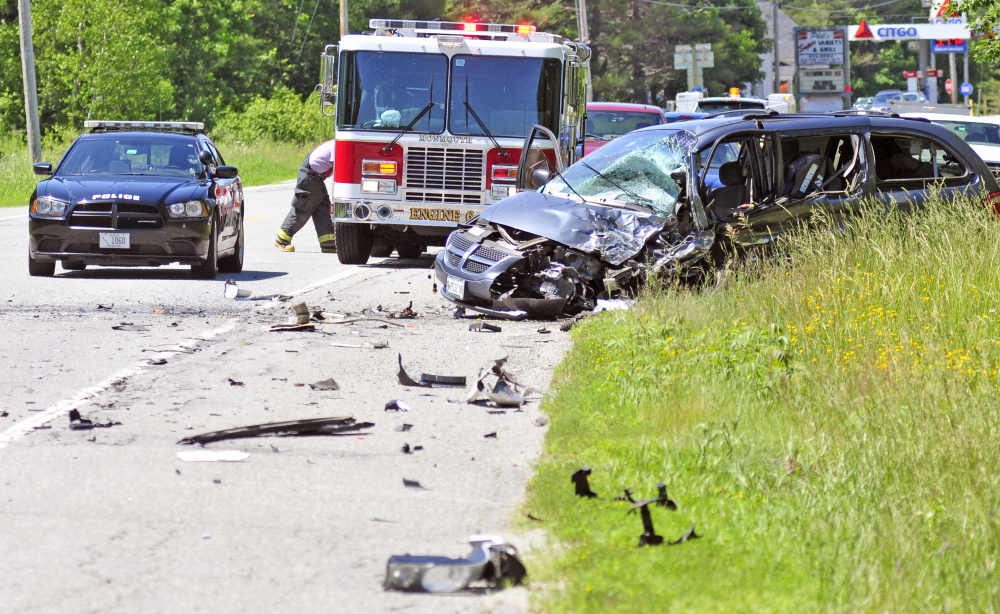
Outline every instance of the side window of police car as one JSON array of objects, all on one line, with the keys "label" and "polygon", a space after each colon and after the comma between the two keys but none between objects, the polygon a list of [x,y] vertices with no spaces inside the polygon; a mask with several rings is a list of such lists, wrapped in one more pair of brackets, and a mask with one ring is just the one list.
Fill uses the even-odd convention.
[{"label": "side window of police car", "polygon": [[875,161],[876,186],[878,191],[885,192],[901,190],[912,190],[929,189],[935,185],[954,186],[967,184],[971,179],[971,175],[960,159],[943,146],[931,139],[909,136],[872,133],[871,140]]},{"label": "side window of police car", "polygon": [[781,139],[782,158],[784,167],[782,196],[797,200],[821,193],[827,200],[851,196],[863,182],[861,135],[842,134],[804,135],[791,138],[785,137]]}]

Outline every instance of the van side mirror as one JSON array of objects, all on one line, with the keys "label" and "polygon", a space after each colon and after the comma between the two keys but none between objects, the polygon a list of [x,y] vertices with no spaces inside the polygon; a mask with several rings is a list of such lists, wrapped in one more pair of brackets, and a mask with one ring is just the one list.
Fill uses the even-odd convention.
[{"label": "van side mirror", "polygon": [[231,166],[220,166],[216,168],[214,176],[221,179],[230,179],[238,177],[238,168]]},{"label": "van side mirror", "polygon": [[550,181],[552,174],[549,170],[541,168],[534,170],[531,176],[532,183],[534,188],[537,189],[541,187]]},{"label": "van side mirror", "polygon": [[52,175],[53,171],[52,164],[44,162],[33,164],[33,170],[34,174],[47,176]]}]

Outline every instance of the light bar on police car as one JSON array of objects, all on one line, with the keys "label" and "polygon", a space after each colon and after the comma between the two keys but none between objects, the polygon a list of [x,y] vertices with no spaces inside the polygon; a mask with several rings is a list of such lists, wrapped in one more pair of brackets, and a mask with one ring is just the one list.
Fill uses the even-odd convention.
[{"label": "light bar on police car", "polygon": [[371,19],[368,27],[374,29],[397,29],[423,31],[449,31],[473,33],[480,32],[526,34],[536,33],[536,26],[524,24],[498,24],[486,23],[401,20]]},{"label": "light bar on police car", "polygon": [[118,121],[96,120],[85,120],[84,125],[85,128],[135,128],[158,129],[171,129],[204,130],[204,122],[173,122],[151,121]]}]

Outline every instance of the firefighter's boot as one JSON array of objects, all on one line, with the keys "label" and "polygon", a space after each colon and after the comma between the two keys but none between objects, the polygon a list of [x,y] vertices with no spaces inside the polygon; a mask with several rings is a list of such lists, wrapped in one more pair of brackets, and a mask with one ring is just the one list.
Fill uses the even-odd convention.
[{"label": "firefighter's boot", "polygon": [[337,250],[335,236],[332,234],[328,234],[320,237],[319,240],[322,253],[337,253]]},{"label": "firefighter's boot", "polygon": [[284,252],[294,252],[295,248],[291,244],[292,236],[280,229],[279,230],[274,245]]}]

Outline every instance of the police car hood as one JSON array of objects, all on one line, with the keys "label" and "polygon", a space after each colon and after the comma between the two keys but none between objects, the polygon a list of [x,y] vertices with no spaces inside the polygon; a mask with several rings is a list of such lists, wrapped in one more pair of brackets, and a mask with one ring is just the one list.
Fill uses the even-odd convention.
[{"label": "police car hood", "polygon": [[480,214],[479,219],[550,239],[566,246],[588,252],[597,252],[606,261],[616,266],[640,252],[649,238],[662,229],[665,220],[653,214],[603,205],[595,202],[575,200],[530,191],[520,193],[489,206]]},{"label": "police car hood", "polygon": [[205,197],[209,183],[203,179],[174,178],[169,177],[115,176],[103,178],[66,176],[61,178],[57,176],[44,182],[39,187],[38,195],[51,197],[72,203],[113,200],[118,201],[129,201],[147,204],[160,205],[186,201]]},{"label": "police car hood", "polygon": [[974,143],[967,143],[985,162],[995,164],[1000,163],[1000,146]]}]

